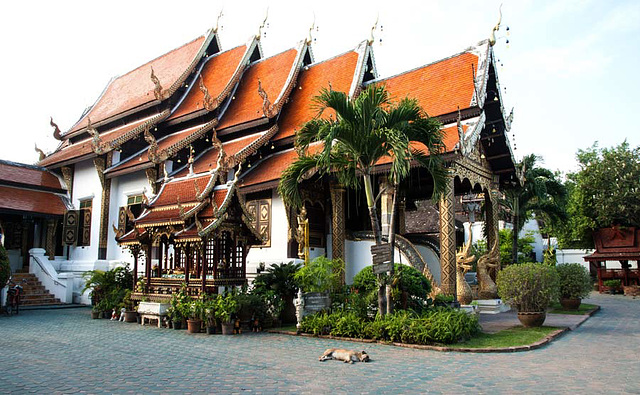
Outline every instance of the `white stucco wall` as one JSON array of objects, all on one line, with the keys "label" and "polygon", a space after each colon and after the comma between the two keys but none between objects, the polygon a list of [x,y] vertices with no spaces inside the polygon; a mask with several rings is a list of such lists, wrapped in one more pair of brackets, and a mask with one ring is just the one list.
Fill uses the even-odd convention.
[{"label": "white stucco wall", "polygon": [[[153,196],[150,190],[150,186],[144,172],[140,171],[135,173],[129,174],[112,179],[110,200],[108,241],[107,252],[107,259],[129,263],[131,269],[133,266],[133,258],[128,251],[118,246],[115,240],[115,233],[111,225],[118,226],[118,220],[119,208],[127,205],[127,200],[129,196],[145,193],[150,200]],[[143,271],[143,266],[137,270]]]},{"label": "white stucco wall", "polygon": [[274,190],[272,190],[271,201],[271,240],[270,247],[262,247],[256,246],[251,248],[247,257],[247,276],[255,276],[256,270],[260,262],[264,262],[267,268],[272,263],[286,262],[291,260],[287,258],[287,241],[288,233],[287,218],[284,203]]},{"label": "white stucco wall", "polygon": [[69,259],[75,261],[96,261],[98,256],[100,217],[100,212],[102,196],[102,187],[96,170],[92,161],[88,160],[75,164],[75,169],[73,183],[73,190],[72,203],[75,209],[78,209],[80,200],[92,198],[92,208],[91,231],[90,245],[85,247],[70,247],[70,255]]}]

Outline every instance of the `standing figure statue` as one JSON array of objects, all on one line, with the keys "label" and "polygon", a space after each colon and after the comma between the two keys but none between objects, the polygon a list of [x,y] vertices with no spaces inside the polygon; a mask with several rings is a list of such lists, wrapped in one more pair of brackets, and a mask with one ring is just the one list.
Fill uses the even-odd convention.
[{"label": "standing figure statue", "polygon": [[304,315],[304,310],[305,304],[301,289],[299,289],[297,295],[298,296],[294,299],[294,303],[295,309],[297,322],[296,326],[298,331],[302,330],[301,329],[301,322]]},{"label": "standing figure statue", "polygon": [[300,212],[297,216],[297,229],[295,238],[298,244],[298,256],[301,260],[305,258],[305,250],[306,244],[305,246],[306,240],[305,234],[307,219],[307,213],[306,209],[303,204]]}]

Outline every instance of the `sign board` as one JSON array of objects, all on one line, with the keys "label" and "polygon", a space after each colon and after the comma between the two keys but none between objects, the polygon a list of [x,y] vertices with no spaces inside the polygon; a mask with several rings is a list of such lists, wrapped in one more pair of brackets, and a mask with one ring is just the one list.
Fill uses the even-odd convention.
[{"label": "sign board", "polygon": [[391,248],[389,243],[384,243],[379,245],[373,245],[371,248],[372,257],[373,261],[373,270],[375,274],[385,273],[391,270],[391,260],[392,262]]},{"label": "sign board", "polygon": [[304,305],[305,315],[314,313],[329,309],[331,306],[330,297],[328,293],[304,293]]},{"label": "sign board", "polygon": [[391,270],[391,262],[385,262],[387,263],[378,264],[374,264],[373,266],[373,270],[374,274],[380,274],[388,272]]}]

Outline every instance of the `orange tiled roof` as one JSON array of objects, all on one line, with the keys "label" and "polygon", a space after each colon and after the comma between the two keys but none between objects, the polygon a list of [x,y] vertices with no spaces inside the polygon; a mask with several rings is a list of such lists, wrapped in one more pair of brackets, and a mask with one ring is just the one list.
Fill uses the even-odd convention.
[{"label": "orange tiled roof", "polygon": [[[92,138],[90,137],[75,143],[65,146],[48,156],[37,164],[41,166],[49,166],[86,155],[93,153]],[[126,125],[117,127],[108,131],[103,132],[99,135],[103,143],[108,143],[120,137],[139,126],[150,119],[150,117],[135,121]]]},{"label": "orange tiled roof", "polygon": [[[202,173],[216,169],[218,157],[218,150],[215,148],[211,148],[207,151],[194,162],[194,174]],[[227,156],[233,156],[246,147],[260,138],[265,132],[254,134],[244,137],[223,143],[223,149]],[[189,171],[187,167],[175,175],[177,177],[182,177],[187,175]]]},{"label": "orange tiled roof", "polygon": [[[182,140],[202,127],[204,125],[198,125],[169,135],[157,141],[158,147],[158,152],[163,150]],[[118,171],[134,167],[142,164],[146,164],[150,162],[148,154],[148,148],[131,158],[124,160],[104,173],[109,174]]]},{"label": "orange tiled roof", "polygon": [[159,209],[152,210],[142,217],[136,220],[136,225],[141,227],[150,226],[161,224],[178,224],[183,222],[180,216],[180,212],[178,207],[171,207],[173,208],[158,210]]},{"label": "orange tiled roof", "polygon": [[297,49],[291,49],[277,55],[261,60],[253,64],[245,72],[235,93],[235,98],[227,109],[218,126],[218,130],[220,130],[259,119],[263,117],[263,99],[258,93],[258,79],[260,79],[263,88],[267,94],[270,102],[274,103],[282,91],[286,89],[285,84],[292,67],[296,67],[294,63],[298,53]]},{"label": "orange tiled roof", "polygon": [[[243,45],[214,55],[208,60],[201,73],[202,78],[209,93],[214,100],[219,96],[230,82],[244,55],[247,50],[247,46]],[[204,94],[199,88],[200,81],[198,81],[196,86],[192,87],[188,95],[177,109],[171,116],[169,120],[178,118],[191,113],[204,109]]]},{"label": "orange tiled roof", "polygon": [[[282,173],[286,168],[298,158],[298,154],[295,150],[291,149],[273,155],[267,158],[258,164],[239,181],[239,187],[242,188],[275,181],[279,180]],[[319,151],[323,145],[320,144],[314,144],[309,147],[309,153],[313,154]]]},{"label": "orange tiled roof", "polygon": [[[273,139],[275,141],[292,136],[302,125],[316,116],[317,112],[314,108],[313,98],[319,94],[322,88],[329,88],[330,82],[333,90],[345,92],[349,92],[356,68],[359,54],[353,50],[342,55],[309,66],[307,70],[303,70],[299,76],[297,86],[291,94],[288,104],[283,108],[279,123],[280,129]],[[326,111],[323,116],[328,117],[330,113]]]},{"label": "orange tiled roof", "polygon": [[173,180],[164,184],[158,196],[151,204],[152,207],[157,207],[177,204],[177,200],[179,197],[181,204],[195,201],[196,190],[193,182],[197,183],[198,187],[201,192],[204,191],[211,177],[212,176],[208,175],[187,178],[183,179]]},{"label": "orange tiled roof", "polygon": [[214,200],[216,204],[217,207],[220,207],[224,201],[227,196],[229,190],[227,189],[223,189],[219,190],[214,190]]},{"label": "orange tiled roof", "polygon": [[111,81],[91,109],[70,129],[68,133],[80,130],[87,126],[87,116],[94,124],[126,111],[138,107],[156,100],[154,93],[155,86],[150,77],[152,67],[163,88],[168,89],[178,80],[193,61],[206,39],[206,36],[202,36],[155,59]]},{"label": "orange tiled roof", "polygon": [[38,169],[32,166],[22,166],[18,164],[13,164],[10,162],[0,161],[0,183],[7,182],[32,186],[49,188],[53,189],[62,190],[63,187],[57,177],[44,169]]},{"label": "orange tiled roof", "polygon": [[0,209],[12,210],[45,214],[64,215],[66,208],[61,197],[53,193],[40,191],[22,189],[4,186],[0,186]]},{"label": "orange tiled roof", "polygon": [[463,109],[469,108],[474,94],[473,69],[478,71],[478,55],[466,52],[456,56],[403,73],[389,78],[380,80],[376,83],[385,85],[392,98],[399,100],[408,96],[417,99],[421,107],[426,111],[429,116],[437,116],[455,112],[458,108]]}]

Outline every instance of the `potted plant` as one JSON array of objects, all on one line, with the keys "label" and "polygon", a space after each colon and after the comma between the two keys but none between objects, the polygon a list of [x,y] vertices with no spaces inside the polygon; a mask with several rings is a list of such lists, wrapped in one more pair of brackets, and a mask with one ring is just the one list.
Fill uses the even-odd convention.
[{"label": "potted plant", "polygon": [[97,305],[92,306],[91,317],[93,319],[99,319],[101,315],[102,311],[101,311],[99,306]]},{"label": "potted plant", "polygon": [[273,264],[263,272],[256,277],[253,283],[254,292],[258,294],[263,294],[269,291],[274,291],[284,302],[284,307],[279,317],[283,322],[292,323],[296,322],[295,308],[293,302],[294,297],[298,291],[298,286],[294,276],[301,266],[300,264],[292,261],[279,265]]},{"label": "potted plant", "polygon": [[592,283],[590,275],[586,268],[578,263],[568,263],[555,266],[559,276],[559,301],[563,308],[569,310],[577,310],[581,303],[581,299],[587,297],[592,288]]},{"label": "potted plant", "polygon": [[223,335],[229,335],[233,334],[234,323],[232,320],[233,316],[238,312],[238,306],[235,291],[228,292],[224,295],[218,295],[216,299],[215,308],[215,313],[216,317],[221,323]]},{"label": "potted plant", "polygon": [[125,315],[124,321],[129,323],[136,322],[137,312],[134,308],[134,303],[131,297],[132,291],[127,289],[123,298],[123,305],[125,309],[124,315]]},{"label": "potted plant", "polygon": [[204,302],[200,299],[193,299],[189,304],[189,313],[187,323],[189,333],[199,333],[201,329],[202,322],[204,315],[204,311],[205,307]]},{"label": "potted plant", "polygon": [[204,318],[206,322],[206,333],[209,335],[215,334],[217,325],[216,312],[216,297],[207,297],[204,302]]},{"label": "potted plant", "polygon": [[550,303],[557,298],[559,281],[557,272],[554,267],[539,263],[527,263],[523,264],[516,264],[508,266],[498,273],[497,280],[498,295],[506,303],[517,309],[520,322],[526,327],[538,327],[542,325],[546,317],[546,310]]},{"label": "potted plant", "polygon": [[621,280],[617,279],[609,279],[611,280],[607,280],[603,281],[603,292],[605,292],[611,294],[618,294],[622,292]]},{"label": "potted plant", "polygon": [[284,300],[277,295],[275,291],[268,291],[262,295],[263,303],[266,309],[264,327],[280,327],[281,323],[280,318],[282,311],[284,310],[285,304]]}]

